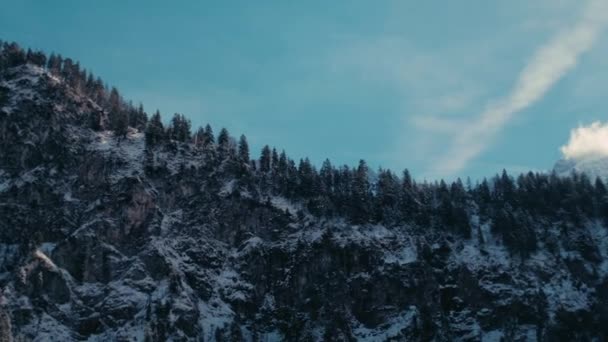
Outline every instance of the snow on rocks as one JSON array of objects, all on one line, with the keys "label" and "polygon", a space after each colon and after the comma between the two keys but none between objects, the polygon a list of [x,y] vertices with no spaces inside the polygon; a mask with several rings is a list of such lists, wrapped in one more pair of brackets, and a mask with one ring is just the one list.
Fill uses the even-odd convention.
[{"label": "snow on rocks", "polygon": [[43,75],[48,77],[48,73],[43,68],[29,64],[10,69],[8,72],[9,77],[0,83],[0,91],[2,88],[7,89],[8,97],[5,102],[4,106],[0,108],[0,112],[11,114],[21,102],[28,101],[41,101],[41,97],[36,89],[40,79]]},{"label": "snow on rocks", "polygon": [[413,305],[400,314],[392,318],[388,321],[377,328],[373,329],[367,328],[360,323],[352,332],[359,341],[387,341],[393,339],[399,339],[404,337],[400,334],[415,325],[415,318],[418,314],[418,310]]},{"label": "snow on rocks", "polygon": [[110,181],[114,183],[126,177],[137,177],[143,175],[144,151],[145,147],[144,134],[136,130],[130,129],[126,138],[116,137],[112,131],[105,131],[94,133],[94,139],[89,148],[90,152],[101,153],[106,158],[115,162],[117,166],[114,171],[110,176]]}]

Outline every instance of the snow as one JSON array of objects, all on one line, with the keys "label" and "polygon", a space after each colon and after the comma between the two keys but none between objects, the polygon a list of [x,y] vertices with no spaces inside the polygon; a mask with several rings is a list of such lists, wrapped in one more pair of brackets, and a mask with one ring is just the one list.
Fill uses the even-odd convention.
[{"label": "snow", "polygon": [[598,271],[601,279],[606,279],[608,276],[608,229],[602,225],[598,221],[589,226],[590,235],[593,240],[598,247],[600,253],[602,257],[602,262],[598,267]]},{"label": "snow", "polygon": [[235,190],[235,189],[237,182],[235,179],[232,179],[232,180],[225,182],[221,189],[219,193],[220,196],[225,197],[226,197],[232,194]]},{"label": "snow", "polygon": [[230,307],[230,306],[217,298],[212,298],[206,303],[203,301],[199,301],[198,307],[200,315],[198,324],[202,328],[204,341],[213,341],[215,338],[215,331],[218,329],[222,329],[232,322],[234,318],[234,313]]},{"label": "snow", "polygon": [[91,235],[94,234],[94,231],[90,231],[89,228],[91,227],[95,227],[96,224],[103,221],[102,219],[94,219],[84,224],[75,230],[70,234],[73,236],[77,236],[80,234],[87,234]]},{"label": "snow", "polygon": [[280,196],[274,196],[272,197],[271,198],[271,204],[276,208],[282,211],[289,211],[289,213],[293,215],[297,213],[299,211],[304,209],[301,205],[296,204],[285,198]]},{"label": "snow", "polygon": [[469,310],[464,310],[460,311],[452,311],[450,315],[451,326],[457,337],[454,341],[465,341],[478,340],[481,333],[481,328],[479,324],[472,314],[474,314]]},{"label": "snow", "polygon": [[44,172],[44,168],[40,166],[33,169],[28,170],[22,173],[14,178],[8,178],[8,176],[3,182],[2,178],[4,172],[0,171],[0,193],[1,193],[9,189],[10,187],[15,186],[19,188],[23,187],[24,185],[33,183],[40,179]]},{"label": "snow", "polygon": [[592,303],[589,302],[589,297],[595,290],[588,288],[584,284],[581,286],[575,286],[571,279],[562,277],[553,277],[551,281],[543,286],[543,290],[547,297],[549,307],[549,311],[552,315],[559,309],[563,309],[567,311],[573,312],[590,308]]},{"label": "snow", "polygon": [[178,144],[178,151],[154,150],[152,154],[152,165],[155,167],[162,167],[167,169],[171,175],[176,175],[183,169],[190,169],[192,168],[197,169],[201,167],[206,163],[205,159],[206,157],[205,153],[201,153],[200,150],[185,148],[185,144]]},{"label": "snow", "polygon": [[[388,228],[381,225],[352,225],[339,219],[316,219],[307,213],[305,220],[293,220],[278,240],[270,239],[268,235],[250,236],[237,248],[229,248],[225,242],[217,241],[208,236],[180,236],[178,228],[186,215],[183,210],[172,207],[162,216],[160,224],[161,236],[148,236],[146,251],[155,250],[178,283],[178,293],[170,293],[168,279],[154,279],[146,272],[143,260],[124,258],[125,268],[118,268],[121,276],[108,284],[94,283],[76,284],[66,271],[57,267],[50,257],[57,244],[50,241],[45,242],[33,253],[34,265],[44,265],[47,269],[61,272],[74,295],[69,303],[57,307],[65,315],[88,300],[97,302],[99,311],[112,312],[123,309],[135,312],[133,321],[104,335],[92,336],[90,340],[117,340],[122,335],[137,340],[143,340],[145,328],[138,320],[150,302],[171,303],[170,322],[176,322],[181,311],[198,310],[200,314],[197,324],[201,327],[205,340],[214,340],[216,329],[227,327],[235,320],[233,308],[252,299],[256,287],[247,281],[247,259],[273,248],[283,248],[288,252],[300,247],[319,243],[327,232],[331,233],[331,242],[341,248],[358,247],[370,252],[380,265],[404,266],[418,261],[420,243],[428,243],[436,253],[446,242],[451,251],[447,260],[448,270],[464,266],[474,274],[485,293],[498,298],[493,304],[509,304],[529,294],[530,289],[542,289],[548,298],[550,315],[561,309],[570,311],[587,310],[591,307],[593,290],[576,282],[563,265],[563,260],[541,248],[521,263],[515,262],[496,235],[491,234],[490,224],[482,222],[476,214],[471,215],[472,239],[454,239],[449,234],[434,240],[429,233],[419,234],[411,227]],[[108,168],[112,168],[109,181],[116,182],[126,177],[144,177],[145,141],[143,133],[130,129],[125,139],[118,139],[111,131],[86,133],[91,139],[87,147],[89,152],[103,156]],[[417,307],[411,306],[372,330],[357,322],[353,326],[355,336],[361,340],[380,341],[399,337],[403,330],[411,327],[418,312]],[[205,163],[205,155],[178,144],[177,151],[159,148],[152,152],[153,163],[164,165],[174,176],[182,168],[199,167]],[[490,342],[505,338],[501,329],[483,333],[472,311],[460,311],[450,316],[454,327],[463,332],[463,337]],[[28,71],[17,79],[1,83],[11,91],[10,103],[37,98],[32,86],[38,83],[45,70],[29,67]],[[585,267],[597,271],[605,279],[608,274],[608,230],[598,223],[589,227],[590,235],[598,246],[603,259],[602,264],[585,263]],[[55,336],[64,340],[72,340],[68,329],[52,317],[42,315],[38,326],[27,327],[42,340]],[[43,169],[36,167],[11,179],[0,169],[0,193],[13,186],[21,186],[43,179]],[[280,196],[270,196],[269,201],[274,208],[294,214],[307,211],[303,205]],[[199,272],[204,276],[204,286],[210,288],[204,300],[198,298],[186,277]],[[18,246],[0,244],[0,266],[15,263]],[[111,220],[100,215],[78,228],[72,235],[89,234],[95,237],[97,224]],[[224,261],[211,261],[211,265],[197,263],[195,253],[227,255]],[[221,188],[219,195],[228,196],[239,189],[238,179],[227,179]],[[271,291],[264,294],[261,310],[275,313],[277,304]],[[267,326],[269,330],[258,335],[267,341],[284,340],[280,333]],[[66,185],[56,192],[67,202],[79,202]],[[520,333],[527,340],[535,340],[534,326],[520,326]],[[379,269],[357,273],[351,277],[372,281]],[[561,251],[562,258],[580,258],[579,252]],[[484,275],[501,275],[502,271],[511,276],[503,282]],[[537,270],[547,274],[546,283],[541,283]],[[28,298],[22,297],[23,307],[32,307]],[[9,279],[10,274],[0,274],[0,280]],[[283,270],[290,277],[299,277],[288,270]],[[93,202],[88,209],[93,210],[100,202]],[[114,247],[107,245],[117,255],[122,255]],[[250,335],[246,327],[241,326],[246,336]]]},{"label": "snow", "polygon": [[144,304],[147,303],[148,297],[145,293],[140,292],[122,281],[115,281],[108,284],[109,291],[108,295],[98,306],[104,307],[106,311],[115,312],[123,309],[130,310],[135,309],[138,311],[144,309]]},{"label": "snow", "polygon": [[413,323],[413,319],[418,313],[416,307],[410,305],[409,309],[390,319],[385,323],[375,329],[370,329],[361,324],[358,325],[353,331],[354,336],[362,341],[386,341],[391,339],[398,338],[401,331],[410,327]]},{"label": "snow", "polygon": [[481,341],[484,342],[499,342],[503,341],[504,333],[500,330],[493,330],[483,334],[482,337]]},{"label": "snow", "polygon": [[4,107],[0,108],[0,111],[10,114],[14,111],[20,102],[29,100],[32,101],[40,100],[40,96],[34,87],[38,85],[41,76],[48,76],[48,74],[43,68],[29,64],[9,69],[8,73],[17,74],[18,77],[9,80],[5,80],[0,83],[0,87],[8,88],[8,97],[7,102]]},{"label": "snow", "polygon": [[416,251],[415,247],[411,246],[404,246],[395,253],[391,253],[389,252],[385,253],[384,260],[385,263],[395,263],[401,265],[407,264],[409,263],[416,262],[418,257],[417,251]]},{"label": "snow", "polygon": [[266,294],[261,308],[263,312],[264,311],[269,311],[271,312],[275,310],[276,308],[276,304],[274,296],[271,294]]},{"label": "snow", "polygon": [[368,225],[362,226],[352,225],[341,225],[343,226],[334,227],[337,229],[332,229],[333,234],[333,238],[339,245],[343,247],[350,244],[362,246],[368,246],[396,238],[396,234],[383,226],[377,225]]},{"label": "snow", "polygon": [[305,228],[295,227],[291,227],[298,230],[294,233],[290,234],[286,240],[287,246],[285,247],[293,248],[297,247],[298,243],[306,242],[310,244],[320,241],[322,237],[326,230],[321,228],[315,227]]},{"label": "snow", "polygon": [[218,290],[222,297],[232,302],[235,301],[246,301],[249,297],[249,293],[253,290],[253,286],[250,284],[241,280],[240,276],[237,272],[232,269],[228,269],[224,268],[220,273],[214,280]]},{"label": "snow", "polygon": [[165,236],[169,233],[171,228],[175,223],[180,222],[181,222],[183,211],[179,209],[169,214],[164,215],[161,221],[160,227],[161,229],[161,236]]},{"label": "snow", "polygon": [[248,255],[252,252],[259,249],[264,246],[264,241],[260,238],[256,236],[255,236],[248,239],[242,243],[237,254],[235,255],[238,257],[244,257]]},{"label": "snow", "polygon": [[470,269],[474,271],[479,271],[491,266],[495,266],[501,268],[507,268],[510,262],[510,258],[506,248],[502,246],[487,244],[482,247],[484,252],[482,254],[482,249],[470,240],[464,245],[462,249],[453,255],[457,263],[466,265]]},{"label": "snow", "polygon": [[63,197],[64,201],[69,202],[76,202],[77,200],[72,197],[72,195],[71,191],[66,191],[68,192],[65,192]]},{"label": "snow", "polygon": [[144,133],[130,129],[126,137],[122,139],[115,137],[113,131],[94,132],[94,139],[89,148],[90,151],[103,154],[109,159],[117,161],[118,167],[110,177],[110,182],[115,183],[121,179],[127,177],[140,176],[144,174],[143,169],[145,144]]},{"label": "snow", "polygon": [[36,337],[32,341],[47,341],[51,342],[54,341],[58,342],[69,341],[74,341],[76,340],[72,334],[70,329],[48,314],[43,312],[39,319],[33,320],[30,324],[23,328],[23,332],[28,332]]}]

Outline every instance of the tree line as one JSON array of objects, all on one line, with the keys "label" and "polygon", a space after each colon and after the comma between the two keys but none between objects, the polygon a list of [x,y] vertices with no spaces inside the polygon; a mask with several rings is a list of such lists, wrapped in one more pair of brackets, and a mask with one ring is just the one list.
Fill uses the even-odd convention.
[{"label": "tree line", "polygon": [[372,172],[365,161],[361,159],[356,167],[334,165],[327,159],[318,167],[307,158],[295,161],[284,152],[264,145],[257,158],[252,158],[246,136],[242,134],[238,140],[232,137],[226,128],[222,128],[216,137],[210,124],[192,131],[191,121],[182,114],[175,114],[167,124],[163,123],[162,116],[158,110],[149,118],[142,105],[135,106],[123,98],[115,87],[110,88],[98,77],[80,67],[79,63],[56,54],[46,55],[39,51],[24,50],[15,43],[0,42],[0,72],[29,63],[42,68],[65,81],[72,89],[96,102],[103,110],[103,116],[90,123],[93,129],[112,129],[118,137],[125,137],[129,127],[145,132],[146,153],[151,154],[157,149],[180,145],[189,146],[206,155],[214,167],[222,166],[228,173],[239,181],[239,186],[264,198],[279,196],[302,204],[311,215],[326,218],[344,218],[353,224],[382,224],[388,226],[412,225],[421,229],[438,228],[469,239],[472,235],[473,220],[488,224],[494,234],[498,235],[511,252],[527,256],[537,248],[538,232],[534,227],[548,223],[557,224],[565,231],[579,227],[587,220],[600,220],[608,223],[608,193],[604,181],[599,178],[592,180],[584,174],[574,174],[562,178],[553,173],[537,173],[531,172],[513,177],[503,170],[501,174],[475,183],[458,179],[454,181],[416,182],[407,169],[398,174],[385,168]]},{"label": "tree line", "polygon": [[105,115],[93,115],[89,123],[92,128],[97,130],[106,129],[112,129],[118,136],[125,137],[128,131],[128,127],[133,127],[142,130],[146,127],[148,117],[141,104],[137,105],[125,100],[116,87],[109,87],[102,79],[91,72],[81,67],[79,62],[69,58],[65,58],[59,54],[52,53],[48,56],[42,51],[25,50],[15,42],[4,42],[0,39],[0,74],[9,69],[28,64],[45,69],[52,75],[61,79],[68,86],[79,95],[86,96],[100,106]]}]

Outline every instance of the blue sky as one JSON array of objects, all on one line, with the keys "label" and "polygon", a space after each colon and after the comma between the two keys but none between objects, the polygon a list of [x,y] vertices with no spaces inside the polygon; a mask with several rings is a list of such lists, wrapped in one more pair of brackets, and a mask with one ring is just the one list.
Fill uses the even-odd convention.
[{"label": "blue sky", "polygon": [[567,142],[571,129],[607,118],[606,95],[608,88],[608,49],[606,1],[600,0],[435,1],[266,1],[253,3],[249,1],[106,1],[96,7],[85,1],[0,0],[5,11],[0,12],[0,39],[17,41],[23,45],[72,57],[111,84],[116,85],[127,98],[143,103],[148,112],[158,108],[167,118],[177,111],[190,117],[195,127],[210,122],[217,132],[224,125],[235,137],[245,132],[255,154],[265,143],[283,148],[294,158],[309,156],[316,164],[329,157],[334,163],[355,165],[361,157],[375,168],[380,166],[399,171],[408,167],[417,179],[490,176],[504,168],[513,172],[550,169],[560,156],[559,148]]}]

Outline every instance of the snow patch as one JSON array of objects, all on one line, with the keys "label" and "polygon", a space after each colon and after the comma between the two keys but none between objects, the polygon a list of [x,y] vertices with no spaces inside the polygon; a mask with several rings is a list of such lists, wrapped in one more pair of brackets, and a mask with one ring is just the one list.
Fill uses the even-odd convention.
[{"label": "snow patch", "polygon": [[183,210],[179,209],[169,214],[163,216],[160,226],[161,230],[161,236],[166,236],[175,223],[181,222],[182,217],[183,213]]},{"label": "snow patch", "polygon": [[237,183],[236,179],[232,179],[232,180],[225,182],[221,189],[219,193],[219,196],[224,197],[226,197],[232,194],[235,190],[236,185]]},{"label": "snow patch", "polygon": [[595,291],[589,288],[584,284],[575,285],[570,278],[554,277],[550,282],[544,285],[543,290],[547,297],[551,314],[554,314],[559,308],[567,311],[574,312],[580,310],[586,310],[590,308],[592,304],[589,300],[590,295]]},{"label": "snow patch", "polygon": [[362,341],[385,341],[399,338],[401,331],[406,329],[413,325],[413,319],[418,313],[416,307],[410,305],[409,309],[390,319],[385,323],[374,329],[370,329],[361,324],[352,331],[355,337]]},{"label": "snow patch", "polygon": [[276,208],[282,211],[287,211],[292,215],[303,209],[301,205],[296,204],[285,198],[280,196],[273,196],[270,200],[271,204]]},{"label": "snow patch", "polygon": [[386,252],[384,258],[384,262],[389,264],[394,263],[401,265],[412,263],[417,261],[418,255],[416,249],[412,246],[404,246],[394,253]]},{"label": "snow patch", "polygon": [[124,177],[136,177],[143,175],[143,171],[145,143],[144,134],[136,130],[130,129],[125,139],[115,137],[112,131],[95,132],[94,139],[89,148],[90,151],[104,154],[108,159],[116,161],[118,166],[110,177],[110,182],[115,183]]}]

